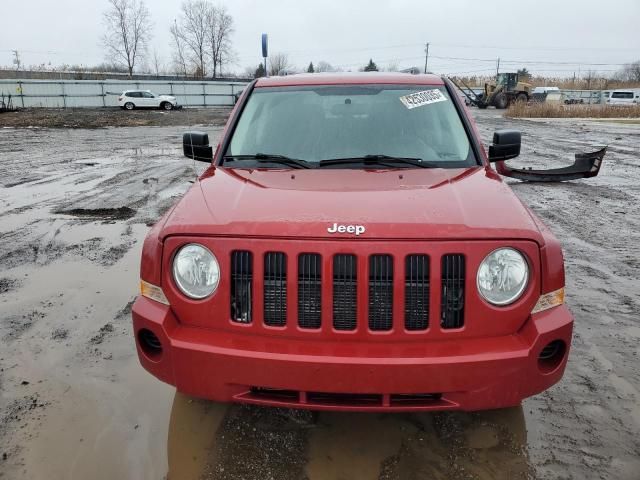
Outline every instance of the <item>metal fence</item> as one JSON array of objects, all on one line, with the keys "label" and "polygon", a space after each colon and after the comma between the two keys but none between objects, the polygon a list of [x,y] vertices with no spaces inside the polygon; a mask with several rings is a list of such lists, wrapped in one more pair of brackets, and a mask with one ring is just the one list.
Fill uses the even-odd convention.
[{"label": "metal fence", "polygon": [[118,107],[118,96],[125,90],[149,90],[155,93],[175,96],[180,105],[204,107],[211,106],[230,106],[234,104],[235,95],[243,90],[247,84],[246,82],[210,81],[99,80],[40,80],[13,79],[9,80],[0,80],[0,96],[11,97],[15,106],[24,108],[35,107],[62,108],[89,107]]},{"label": "metal fence", "polygon": [[561,89],[560,91],[563,103],[567,104],[571,104],[575,103],[580,104],[601,104],[606,102],[603,96],[603,91],[599,90],[581,90]]}]

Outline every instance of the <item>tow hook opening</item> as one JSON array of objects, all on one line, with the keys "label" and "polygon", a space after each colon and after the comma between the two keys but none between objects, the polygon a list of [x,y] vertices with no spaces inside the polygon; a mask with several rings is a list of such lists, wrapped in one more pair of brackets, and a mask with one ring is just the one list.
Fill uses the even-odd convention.
[{"label": "tow hook opening", "polygon": [[162,344],[159,339],[151,330],[145,329],[141,329],[138,333],[138,341],[141,349],[145,356],[151,360],[155,362],[159,361],[162,355]]},{"label": "tow hook opening", "polygon": [[538,365],[541,372],[547,374],[556,370],[560,365],[565,357],[566,349],[566,345],[564,341],[560,340],[554,340],[545,346],[541,351],[538,358]]}]

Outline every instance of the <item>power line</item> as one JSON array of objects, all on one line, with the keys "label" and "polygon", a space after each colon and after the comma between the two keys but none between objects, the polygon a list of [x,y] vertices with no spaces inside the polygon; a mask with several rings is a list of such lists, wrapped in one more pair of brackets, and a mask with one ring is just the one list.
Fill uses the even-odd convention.
[{"label": "power line", "polygon": [[538,51],[542,50],[555,51],[592,51],[596,50],[605,51],[638,51],[638,47],[622,47],[617,46],[615,47],[569,47],[547,46],[517,46],[493,45],[495,46],[487,45],[465,45],[441,43],[432,43],[434,46],[450,48],[490,49],[507,50],[534,50]]},{"label": "power line", "polygon": [[[512,64],[531,64],[554,65],[570,65],[601,66],[622,66],[633,62],[617,63],[592,63],[580,61],[575,62],[559,61],[528,60],[527,60],[501,60],[501,63]],[[488,62],[493,63],[497,60],[494,58],[490,59],[486,58],[469,58],[459,57],[441,56],[433,55],[432,58],[451,60],[482,62]]]}]

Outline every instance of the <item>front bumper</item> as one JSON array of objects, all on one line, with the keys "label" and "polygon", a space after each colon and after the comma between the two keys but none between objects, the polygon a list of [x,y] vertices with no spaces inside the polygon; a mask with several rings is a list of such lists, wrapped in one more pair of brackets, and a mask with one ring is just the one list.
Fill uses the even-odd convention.
[{"label": "front bumper", "polygon": [[[186,394],[222,402],[237,402],[322,410],[390,411],[459,409],[468,411],[500,408],[517,405],[525,398],[545,390],[560,380],[564,372],[573,328],[573,316],[564,305],[533,315],[516,334],[500,337],[372,344],[360,341],[325,342],[225,332],[181,325],[169,307],[140,296],[133,305],[133,324],[140,363],[152,374]],[[152,331],[163,346],[161,352],[151,352],[140,344],[140,331]],[[541,362],[539,356],[543,349],[556,340],[566,345],[554,360]]]}]

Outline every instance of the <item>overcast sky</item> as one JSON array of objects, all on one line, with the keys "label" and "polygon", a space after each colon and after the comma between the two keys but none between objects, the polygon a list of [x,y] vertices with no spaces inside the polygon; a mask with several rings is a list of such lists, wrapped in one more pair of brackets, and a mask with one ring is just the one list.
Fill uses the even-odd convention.
[{"label": "overcast sky", "polygon": [[[620,64],[640,59],[640,0],[577,1],[539,0],[530,2],[463,0],[330,0],[314,1],[292,0],[226,0],[225,4],[235,21],[234,47],[237,55],[236,71],[241,72],[260,61],[260,33],[267,32],[270,38],[270,53],[286,52],[297,68],[323,60],[347,70],[356,70],[371,58],[381,67],[393,62],[402,67],[424,66],[424,42],[430,42],[430,70],[440,73],[488,73],[495,70],[495,58],[501,57],[501,71],[527,67],[532,73],[570,75],[591,69],[608,74],[620,68]],[[107,7],[106,0],[21,0],[3,5],[0,32],[0,65],[11,66],[14,48],[18,50],[23,64],[34,65],[42,63],[95,65],[105,60],[99,41],[103,30],[102,13]],[[171,57],[168,27],[179,14],[181,0],[146,0],[154,22],[152,49],[156,49],[167,64]]]}]

